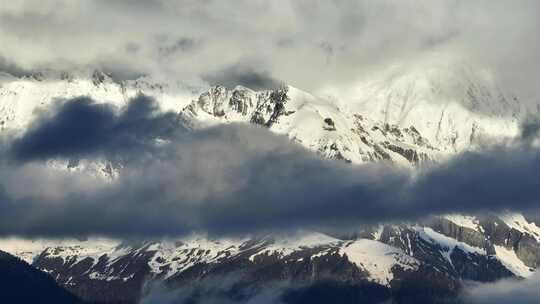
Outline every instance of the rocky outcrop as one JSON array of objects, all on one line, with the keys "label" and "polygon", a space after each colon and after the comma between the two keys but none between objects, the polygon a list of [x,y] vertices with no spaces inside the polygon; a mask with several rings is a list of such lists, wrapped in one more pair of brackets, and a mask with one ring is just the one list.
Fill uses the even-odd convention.
[{"label": "rocky outcrop", "polygon": [[[410,303],[430,303],[431,298],[457,294],[463,280],[489,282],[502,278],[527,275],[538,266],[540,255],[539,235],[524,226],[495,215],[482,217],[470,222],[442,217],[426,222],[378,226],[311,244],[294,239],[294,244],[263,238],[235,242],[202,240],[189,241],[183,240],[173,244],[164,241],[88,250],[83,246],[52,246],[35,257],[34,266],[51,274],[61,285],[88,300],[101,302],[134,303],[145,293],[145,286],[153,281],[164,282],[174,288],[220,276],[240,273],[240,288],[263,286],[272,282],[293,282],[301,287],[293,295],[310,295],[318,289],[309,287],[329,284],[338,290],[358,296],[358,291],[375,294],[379,299],[398,298]],[[119,107],[131,97],[141,92],[156,97],[166,109],[178,112],[184,121],[194,128],[224,123],[251,123],[285,136],[324,157],[355,163],[384,161],[413,167],[437,160],[442,152],[444,157],[469,148],[484,134],[483,126],[493,126],[490,130],[501,136],[512,135],[518,120],[504,118],[507,112],[514,118],[523,110],[521,106],[506,105],[499,107],[496,118],[479,115],[473,110],[498,101],[479,97],[488,89],[467,91],[464,99],[472,109],[456,106],[454,100],[436,99],[441,83],[428,82],[427,90],[417,93],[414,85],[400,86],[386,81],[376,82],[387,87],[366,88],[364,108],[348,109],[329,99],[319,98],[292,87],[266,91],[254,91],[240,86],[232,90],[218,86],[194,93],[162,84],[150,83],[143,79],[127,83],[115,83],[105,73],[97,72],[84,81],[65,74],[53,87],[43,75],[2,83],[0,90],[0,130],[21,130],[27,126],[35,110],[57,99],[87,95],[99,101],[111,101]],[[417,76],[392,78],[407,83],[417,81]],[[82,166],[76,161],[65,164],[70,170]],[[353,247],[367,240],[369,245]],[[113,170],[105,168],[105,174],[110,175]],[[464,88],[472,87],[467,80]],[[187,96],[175,94],[179,91]]]},{"label": "rocky outcrop", "polygon": [[270,127],[279,120],[279,117],[285,114],[285,105],[289,98],[287,95],[288,89],[287,87],[269,91],[256,92],[246,88],[238,87],[234,90],[230,90],[222,86],[216,86],[201,95],[198,99],[190,104],[183,110],[183,114],[187,117],[192,117],[201,118],[201,114],[232,122],[250,122],[259,125]]},{"label": "rocky outcrop", "polygon": [[519,259],[523,261],[526,265],[532,268],[537,269],[540,265],[540,243],[535,239],[528,235],[522,234],[522,235],[518,242],[514,243],[514,249]]},{"label": "rocky outcrop", "polygon": [[[182,110],[180,115],[192,126],[220,123],[249,123],[266,127],[274,132],[286,135],[297,142],[325,157],[353,163],[380,161],[387,161],[414,166],[419,166],[437,157],[438,151],[413,127],[404,128],[370,120],[361,115],[345,113],[328,100],[320,99],[291,87],[285,87],[274,90],[256,92],[241,86],[231,90],[221,86],[217,86],[210,89]],[[298,126],[298,120],[303,123]]]},{"label": "rocky outcrop", "polygon": [[296,286],[309,286],[327,282],[344,286],[369,286],[375,290],[384,290],[388,297],[422,301],[435,297],[456,295],[463,281],[490,282],[505,278],[524,276],[525,272],[515,272],[521,265],[514,265],[503,255],[498,255],[497,244],[507,243],[506,247],[527,265],[533,265],[538,257],[534,249],[539,244],[518,230],[510,228],[500,219],[492,217],[493,224],[489,227],[498,229],[489,230],[487,219],[480,220],[470,217],[451,216],[433,218],[422,223],[393,225],[374,225],[336,238],[321,234],[309,235],[291,240],[271,237],[253,238],[231,242],[203,239],[124,244],[104,249],[103,253],[85,255],[83,247],[59,247],[47,249],[35,259],[34,266],[49,272],[65,287],[86,300],[134,303],[140,296],[145,294],[145,287],[152,282],[165,282],[168,287],[175,289],[196,282],[234,276],[235,286],[252,290],[281,282],[288,282]]}]

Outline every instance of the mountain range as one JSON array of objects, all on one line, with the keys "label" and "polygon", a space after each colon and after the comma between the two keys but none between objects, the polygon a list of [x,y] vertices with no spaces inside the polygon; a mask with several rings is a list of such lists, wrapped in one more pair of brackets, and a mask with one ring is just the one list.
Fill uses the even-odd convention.
[{"label": "mountain range", "polygon": [[[470,282],[492,282],[506,278],[528,278],[540,264],[540,228],[533,219],[518,213],[505,212],[484,215],[444,214],[412,222],[369,224],[345,234],[317,231],[299,231],[286,235],[257,235],[233,238],[214,238],[202,235],[154,240],[122,240],[94,237],[75,239],[40,239],[4,238],[0,240],[0,249],[16,256],[52,276],[57,283],[85,301],[93,303],[125,303],[152,302],[157,287],[160,294],[172,294],[172,304],[175,298],[190,303],[204,302],[205,297],[221,295],[234,303],[256,298],[270,290],[272,299],[286,303],[326,303],[330,299],[345,303],[393,301],[397,303],[430,303],[459,300],[460,291]],[[37,111],[78,96],[88,96],[99,102],[124,106],[132,97],[142,94],[155,98],[163,110],[175,112],[188,129],[195,130],[232,123],[256,125],[282,135],[323,157],[356,165],[373,162],[383,162],[416,170],[434,163],[441,163],[465,151],[482,149],[483,145],[519,136],[521,127],[529,117],[538,114],[540,108],[521,101],[515,96],[502,90],[489,76],[466,65],[446,66],[435,65],[427,68],[393,67],[359,83],[352,90],[328,94],[311,94],[289,85],[257,91],[241,86],[190,87],[179,83],[156,82],[147,77],[126,81],[115,81],[99,70],[84,76],[65,73],[43,73],[22,77],[0,74],[0,133],[11,134],[26,131]],[[115,179],[109,163],[98,163],[79,167],[62,163],[50,163],[60,170],[87,170],[103,179]],[[222,278],[228,278],[229,284],[217,284]]]}]

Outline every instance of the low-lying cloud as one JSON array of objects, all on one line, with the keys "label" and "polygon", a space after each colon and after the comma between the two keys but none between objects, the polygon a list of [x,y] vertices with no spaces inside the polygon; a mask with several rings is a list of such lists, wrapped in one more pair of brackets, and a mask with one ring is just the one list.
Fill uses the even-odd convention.
[{"label": "low-lying cloud", "polygon": [[213,85],[222,85],[232,89],[239,85],[255,90],[266,90],[278,88],[283,85],[281,82],[271,77],[267,71],[258,71],[251,67],[239,64],[224,69],[220,71],[215,71],[203,77],[204,80]]},{"label": "low-lying cloud", "polygon": [[183,127],[178,116],[172,113],[160,113],[158,104],[153,100],[140,94],[131,100],[128,105],[117,114],[118,109],[109,104],[96,102],[87,97],[79,97],[57,105],[48,112],[40,115],[35,123],[22,137],[15,140],[11,146],[11,150],[13,158],[20,161],[41,160],[56,158],[74,158],[102,156],[113,158],[136,153],[143,153],[150,149],[156,149],[156,140],[168,140],[176,133],[181,132]]},{"label": "low-lying cloud", "polygon": [[228,304],[285,304],[286,302],[281,299],[288,284],[281,282],[274,282],[265,284],[264,289],[259,286],[251,286],[238,274],[234,273],[229,275],[223,275],[205,278],[193,284],[187,284],[183,287],[172,289],[160,284],[151,286],[148,292],[141,301],[142,304],[167,304],[190,303],[209,304],[213,303]]},{"label": "low-lying cloud", "polygon": [[540,274],[537,274],[530,278],[525,280],[505,280],[490,284],[482,284],[468,290],[463,297],[464,303],[469,304],[505,304],[509,303],[522,304],[533,304],[538,303],[540,296],[540,291],[537,286],[540,286]]},{"label": "low-lying cloud", "polygon": [[240,63],[255,62],[258,71],[267,71],[270,77],[312,91],[323,87],[348,86],[374,69],[387,67],[395,64],[416,65],[432,55],[443,65],[464,61],[478,68],[487,68],[499,82],[523,96],[534,96],[538,100],[539,45],[538,32],[538,1],[470,0],[442,1],[416,0],[390,1],[352,0],[334,1],[312,0],[240,0],[232,2],[183,0],[111,1],[28,0],[5,2],[0,9],[0,55],[24,70],[47,68],[69,70],[79,67],[103,67],[113,70],[126,70],[184,81],[209,75]]},{"label": "low-lying cloud", "polygon": [[[245,234],[267,231],[302,229],[348,229],[364,223],[383,221],[415,219],[430,215],[451,212],[474,213],[509,209],[526,212],[539,211],[540,185],[540,155],[538,149],[528,143],[520,143],[463,154],[444,164],[416,173],[382,164],[351,165],[336,161],[322,159],[282,136],[274,135],[264,128],[245,125],[226,125],[194,131],[181,127],[181,120],[177,114],[156,112],[152,99],[139,96],[122,109],[116,111],[87,99],[77,98],[62,104],[50,115],[41,116],[28,131],[9,143],[0,174],[0,235],[50,236],[97,235],[146,237],[153,236],[180,235],[193,232],[207,232],[211,234]],[[74,159],[106,165],[113,161],[119,176],[109,181],[94,177],[85,170],[66,170],[65,162]]]}]

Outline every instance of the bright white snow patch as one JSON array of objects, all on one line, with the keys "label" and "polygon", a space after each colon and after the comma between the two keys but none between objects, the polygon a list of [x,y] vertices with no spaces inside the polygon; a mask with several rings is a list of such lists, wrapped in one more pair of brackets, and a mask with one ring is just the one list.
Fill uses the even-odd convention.
[{"label": "bright white snow patch", "polygon": [[224,257],[237,254],[240,250],[241,245],[245,243],[246,239],[224,239],[214,240],[201,236],[194,235],[186,238],[164,240],[152,244],[145,249],[145,251],[156,251],[149,264],[153,274],[162,275],[167,278],[184,270],[198,263],[215,263]]},{"label": "bright white snow patch", "polygon": [[527,266],[519,259],[514,251],[501,246],[494,245],[497,257],[502,264],[516,275],[526,278],[531,276],[534,274],[534,270],[533,270]]},{"label": "bright white snow patch", "polygon": [[82,241],[74,239],[24,239],[12,237],[13,238],[4,238],[0,239],[0,249],[16,256],[31,264],[35,258],[45,250],[52,249],[48,251],[49,254],[64,258],[68,256],[79,255],[86,257],[98,257],[109,250],[118,246],[119,242],[111,239],[101,238],[92,238],[85,241]]},{"label": "bright white snow patch", "polygon": [[249,257],[252,262],[255,257],[262,254],[271,255],[276,254],[283,257],[305,248],[328,247],[338,244],[343,241],[324,234],[315,232],[299,232],[290,236],[279,236],[274,238],[273,243],[267,246],[262,250]]},{"label": "bright white snow patch", "polygon": [[513,228],[519,231],[530,235],[540,242],[540,228],[536,224],[532,222],[528,222],[522,214],[516,213],[505,213],[500,216],[501,220],[505,222],[510,228]]},{"label": "bright white snow patch", "polygon": [[448,220],[459,226],[471,229],[477,231],[481,231],[481,228],[479,224],[479,220],[476,217],[472,216],[456,214],[450,214],[443,216],[443,217]]},{"label": "bright white snow patch", "polygon": [[485,255],[487,254],[484,249],[472,246],[463,242],[460,242],[454,239],[439,233],[428,227],[415,227],[420,237],[429,242],[438,245],[442,248],[440,252],[444,258],[445,257],[450,264],[453,265],[451,258],[452,252],[457,248],[464,252],[472,254],[476,254]]},{"label": "bright white snow patch", "polygon": [[361,269],[368,271],[370,275],[370,279],[380,284],[387,285],[393,280],[393,274],[392,270],[395,265],[399,266],[405,269],[416,269],[419,264],[419,262],[414,258],[405,254],[402,250],[385,244],[381,242],[365,239],[360,239],[347,244],[340,249],[341,254],[346,254],[349,260],[355,264]]}]

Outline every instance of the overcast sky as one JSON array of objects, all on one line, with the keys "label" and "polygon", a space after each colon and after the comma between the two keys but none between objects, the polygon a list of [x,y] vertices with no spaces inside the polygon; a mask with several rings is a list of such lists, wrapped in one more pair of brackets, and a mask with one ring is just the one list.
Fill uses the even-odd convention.
[{"label": "overcast sky", "polygon": [[21,71],[39,68],[68,69],[75,67],[98,67],[126,77],[147,73],[184,81],[216,79],[216,74],[229,70],[259,73],[313,91],[326,87],[348,86],[374,69],[396,64],[419,64],[428,57],[445,62],[460,61],[490,69],[498,80],[527,96],[537,96],[539,62],[538,13],[540,2],[533,0],[407,0],[399,1],[341,0],[239,0],[235,1],[201,0],[174,1],[170,0],[16,0],[4,2],[0,8],[0,67]]}]

